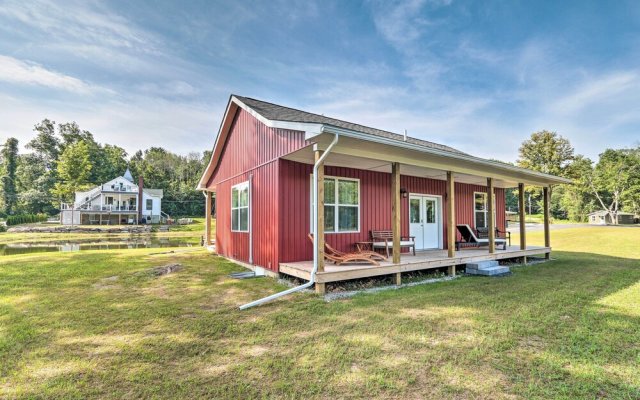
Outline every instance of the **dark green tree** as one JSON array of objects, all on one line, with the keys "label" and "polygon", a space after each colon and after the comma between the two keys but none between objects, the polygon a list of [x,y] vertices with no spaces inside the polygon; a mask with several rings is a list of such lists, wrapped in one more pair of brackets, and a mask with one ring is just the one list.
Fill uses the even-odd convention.
[{"label": "dark green tree", "polygon": [[85,141],[78,141],[78,142],[67,145],[60,158],[57,164],[58,180],[55,185],[53,193],[59,200],[68,202],[73,199],[74,192],[88,189],[91,185],[89,179],[91,175],[92,165],[89,148]]},{"label": "dark green tree", "polygon": [[18,196],[16,188],[16,173],[18,161],[18,140],[14,138],[8,138],[1,151],[2,164],[2,173],[1,177],[2,191],[3,209],[4,213],[8,215],[14,212]]}]

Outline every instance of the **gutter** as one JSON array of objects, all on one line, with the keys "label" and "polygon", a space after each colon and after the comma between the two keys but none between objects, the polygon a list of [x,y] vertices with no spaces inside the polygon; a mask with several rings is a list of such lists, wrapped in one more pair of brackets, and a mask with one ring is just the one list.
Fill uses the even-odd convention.
[{"label": "gutter", "polygon": [[339,135],[336,133],[333,140],[315,164],[313,168],[313,195],[312,193],[314,208],[314,220],[313,235],[314,239],[313,244],[313,267],[310,279],[307,283],[266,297],[240,306],[240,310],[244,310],[256,306],[263,304],[289,294],[311,287],[315,282],[318,265],[318,213],[318,188],[317,175],[319,166],[322,164],[333,148],[337,143],[339,139]]}]

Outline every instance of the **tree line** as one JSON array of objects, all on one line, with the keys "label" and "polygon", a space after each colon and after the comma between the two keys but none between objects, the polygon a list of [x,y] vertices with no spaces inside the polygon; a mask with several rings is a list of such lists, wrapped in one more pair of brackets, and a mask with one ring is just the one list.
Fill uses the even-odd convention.
[{"label": "tree line", "polygon": [[[550,189],[550,211],[553,217],[572,220],[578,222],[586,222],[588,214],[594,211],[603,210],[610,214],[615,224],[619,213],[623,211],[640,215],[640,147],[617,149],[606,148],[599,156],[598,160],[594,161],[582,155],[577,154],[568,140],[555,132],[545,131],[534,132],[529,139],[523,142],[519,150],[518,166],[571,179],[574,184],[553,186]],[[529,214],[542,212],[542,192],[540,188],[527,187],[525,197]],[[509,190],[507,196],[507,208],[513,210],[517,209],[517,191]]]},{"label": "tree line", "polygon": [[143,176],[145,187],[163,189],[162,210],[172,216],[191,215],[204,215],[204,197],[195,188],[210,158],[210,152],[191,153],[186,156],[175,154],[161,147],[152,147],[143,151],[139,150],[130,156],[123,148],[115,145],[98,143],[91,132],[82,129],[74,122],[57,124],[46,118],[34,126],[35,137],[24,145],[29,152],[20,155],[18,139],[8,138],[0,150],[0,215],[5,216],[16,214],[43,214],[54,215],[58,213],[61,202],[72,202],[76,191],[83,191],[123,175],[128,166],[134,177]]},{"label": "tree line", "polygon": [[[59,210],[60,202],[71,202],[75,191],[83,191],[122,175],[128,166],[135,177],[143,176],[146,187],[164,189],[163,211],[173,216],[190,215],[204,215],[204,198],[195,188],[210,158],[210,151],[179,156],[158,146],[143,151],[139,149],[130,157],[124,149],[115,145],[97,143],[90,131],[83,130],[74,122],[58,124],[45,118],[34,127],[35,137],[26,143],[27,153],[19,154],[18,139],[8,138],[0,151],[0,217],[15,214],[56,214]],[[640,147],[621,149],[606,149],[596,162],[576,153],[569,140],[553,132],[546,130],[534,133],[519,148],[518,166],[572,179],[575,184],[550,187],[550,205],[552,217],[585,222],[589,213],[598,210],[607,210],[616,222],[618,212],[625,211],[640,214]],[[540,213],[542,209],[542,190],[537,187],[526,187],[527,213]],[[518,207],[517,190],[507,190],[507,210],[515,211]]]}]

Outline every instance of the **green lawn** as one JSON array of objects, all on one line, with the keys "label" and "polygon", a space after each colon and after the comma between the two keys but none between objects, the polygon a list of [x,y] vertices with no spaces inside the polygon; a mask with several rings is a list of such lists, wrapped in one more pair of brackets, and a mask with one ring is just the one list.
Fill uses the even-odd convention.
[{"label": "green lawn", "polygon": [[[553,230],[554,261],[539,265],[513,268],[514,275],[504,278],[465,277],[452,281],[360,296],[327,304],[313,294],[298,294],[268,305],[241,312],[236,306],[284,288],[271,279],[231,280],[226,274],[243,269],[201,250],[172,254],[150,255],[154,250],[105,251],[0,257],[0,398],[341,398],[350,397],[492,399],[542,398],[637,399],[640,393],[640,228],[600,228]],[[170,262],[182,262],[184,270],[159,278],[143,272],[148,268]],[[541,243],[541,234],[531,233],[530,243]]]}]

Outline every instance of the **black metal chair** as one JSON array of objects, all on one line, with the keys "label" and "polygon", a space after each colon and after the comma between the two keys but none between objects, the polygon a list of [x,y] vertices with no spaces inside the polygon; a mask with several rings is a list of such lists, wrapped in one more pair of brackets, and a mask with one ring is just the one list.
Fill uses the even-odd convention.
[{"label": "black metal chair", "polygon": [[[495,228],[496,236],[495,235],[496,238],[505,239],[508,241],[508,245],[511,246],[511,232],[506,231],[502,231],[498,228]],[[480,227],[476,228],[476,234],[479,239],[488,239],[489,233],[488,235],[489,231],[488,227]]]},{"label": "black metal chair", "polygon": [[[457,229],[461,236],[463,240],[461,241],[456,241],[456,250],[459,250],[461,246],[466,245],[478,247],[480,246],[489,245],[489,241],[488,238],[478,238],[475,232],[469,225],[465,224],[456,225]],[[504,246],[502,250],[506,250],[507,240],[502,238],[495,238],[495,244]]]}]

